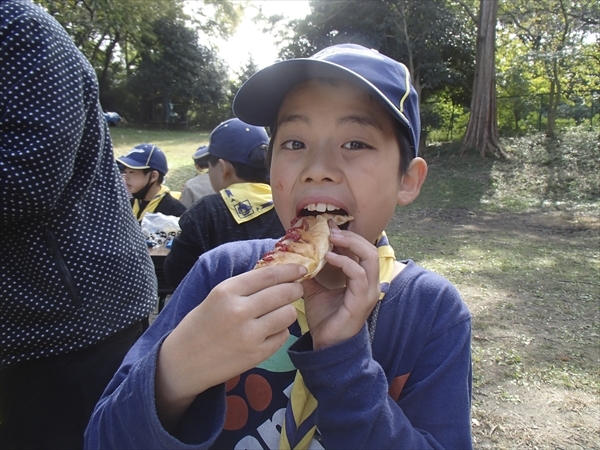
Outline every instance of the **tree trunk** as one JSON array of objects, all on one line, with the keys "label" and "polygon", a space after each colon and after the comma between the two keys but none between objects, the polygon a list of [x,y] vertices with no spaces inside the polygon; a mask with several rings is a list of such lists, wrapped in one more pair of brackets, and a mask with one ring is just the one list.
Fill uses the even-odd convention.
[{"label": "tree trunk", "polygon": [[120,38],[120,33],[117,31],[114,38],[110,42],[105,51],[105,55],[103,67],[99,77],[99,91],[102,96],[107,90],[108,78],[107,78],[111,60],[113,52]]},{"label": "tree trunk", "polygon": [[476,48],[475,75],[468,127],[462,144],[461,156],[471,149],[479,149],[480,154],[483,158],[488,151],[503,157],[508,157],[500,145],[497,121],[496,90],[495,79],[495,32],[497,17],[498,0],[480,0],[480,5],[478,29],[478,38]]},{"label": "tree trunk", "polygon": [[554,137],[555,135],[556,119],[558,106],[560,99],[561,89],[560,80],[558,76],[558,64],[556,58],[554,58],[552,68],[552,77],[550,85],[547,128],[545,133],[547,137]]}]

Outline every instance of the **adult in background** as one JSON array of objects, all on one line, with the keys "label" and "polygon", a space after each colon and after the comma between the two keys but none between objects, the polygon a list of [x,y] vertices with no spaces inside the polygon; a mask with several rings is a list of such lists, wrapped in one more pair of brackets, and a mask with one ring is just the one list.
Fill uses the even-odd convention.
[{"label": "adult in background", "polygon": [[83,434],[94,406],[128,350],[142,332],[144,322],[156,304],[156,278],[141,230],[133,215],[114,157],[111,140],[98,98],[98,83],[94,70],[61,26],[41,8],[28,0],[0,0],[0,166],[1,170],[0,305],[0,448],[70,449],[83,447]]},{"label": "adult in background", "polygon": [[200,146],[192,157],[197,172],[196,176],[188,180],[185,184],[179,201],[187,208],[188,208],[195,202],[206,195],[214,194],[208,173],[208,146]]},{"label": "adult in background", "polygon": [[236,118],[221,123],[212,132],[209,139],[208,153],[209,175],[215,194],[205,196],[191,206],[181,217],[179,221],[181,232],[173,241],[171,251],[167,256],[164,265],[166,279],[173,287],[177,287],[203,253],[224,243],[234,241],[272,237],[277,238],[284,235],[285,231],[274,209],[266,159],[269,137],[264,128],[249,125]]}]

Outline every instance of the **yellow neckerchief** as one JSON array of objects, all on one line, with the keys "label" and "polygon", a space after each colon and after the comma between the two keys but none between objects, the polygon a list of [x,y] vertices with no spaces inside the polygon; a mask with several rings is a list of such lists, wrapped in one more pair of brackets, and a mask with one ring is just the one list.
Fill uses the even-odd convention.
[{"label": "yellow neckerchief", "polygon": [[197,170],[197,175],[202,175],[208,173],[208,169],[200,169],[202,170]]},{"label": "yellow neckerchief", "polygon": [[272,209],[274,207],[271,188],[268,184],[260,183],[236,183],[220,191],[222,197],[230,212],[235,220],[239,224],[249,221]]},{"label": "yellow neckerchief", "polygon": [[[299,370],[297,371],[291,391],[283,422],[279,446],[280,450],[301,450],[308,449],[316,430],[316,415],[317,401],[306,387]],[[389,244],[384,231],[376,243],[379,256],[381,294],[378,301],[383,299],[388,289],[393,276],[395,257],[394,250]],[[306,318],[303,299],[298,299],[293,303],[297,310],[298,316],[297,320],[300,326],[302,335],[309,330]],[[372,314],[370,331],[374,330],[373,326],[376,321],[376,315],[379,309],[378,305]]]},{"label": "yellow neckerchief", "polygon": [[159,191],[150,201],[142,211],[141,206],[142,200],[135,198],[132,206],[134,215],[138,221],[141,221],[146,213],[153,213],[160,202],[164,196],[168,193],[170,193],[170,189],[166,186],[162,185]]}]

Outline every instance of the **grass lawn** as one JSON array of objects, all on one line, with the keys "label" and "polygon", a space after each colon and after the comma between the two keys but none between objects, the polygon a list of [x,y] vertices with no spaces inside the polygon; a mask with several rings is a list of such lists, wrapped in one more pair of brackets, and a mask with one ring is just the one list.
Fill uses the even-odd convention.
[{"label": "grass lawn", "polygon": [[[409,207],[399,208],[387,231],[398,258],[412,258],[418,263],[445,276],[457,286],[473,314],[473,435],[476,448],[600,449],[600,176],[600,144],[597,131],[574,130],[552,140],[539,135],[502,140],[512,159],[503,161],[471,155],[459,158],[456,144],[429,146],[424,156],[429,166],[429,174],[419,198]],[[110,128],[117,156],[139,143],[152,142],[165,151],[171,168],[166,183],[177,191],[186,179],[195,175],[191,156],[199,145],[207,143],[208,133],[130,130],[125,128]]]},{"label": "grass lawn", "polygon": [[206,132],[190,132],[159,130],[138,130],[130,128],[111,127],[110,132],[113,142],[115,157],[122,156],[135,146],[142,143],[153,143],[166,153],[169,169],[165,184],[174,191],[180,191],[187,180],[195,175],[196,171],[191,157],[199,146],[208,144],[210,131]]}]

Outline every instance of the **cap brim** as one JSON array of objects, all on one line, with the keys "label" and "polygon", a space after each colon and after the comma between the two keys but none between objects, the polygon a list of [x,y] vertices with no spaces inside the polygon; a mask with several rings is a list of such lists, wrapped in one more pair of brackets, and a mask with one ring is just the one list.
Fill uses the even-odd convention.
[{"label": "cap brim", "polygon": [[340,65],[327,61],[304,58],[288,60],[276,63],[256,73],[245,82],[236,94],[233,103],[233,113],[241,120],[247,123],[258,126],[270,126],[274,125],[280,105],[289,91],[299,84],[310,79],[319,78],[331,78],[340,79],[356,85],[379,100],[392,115],[410,129],[408,121],[377,87],[360,75]]},{"label": "cap brim", "polygon": [[200,160],[208,156],[209,155],[208,146],[204,146],[203,151],[197,150],[192,157],[193,160]]},{"label": "cap brim", "polygon": [[151,167],[147,165],[143,166],[135,165],[140,163],[136,162],[126,158],[117,158],[116,161],[121,164],[129,168],[134,169],[142,170],[143,169],[148,169]]}]

